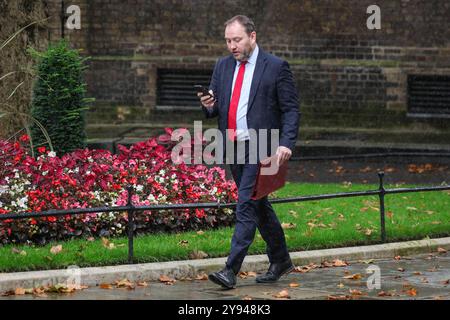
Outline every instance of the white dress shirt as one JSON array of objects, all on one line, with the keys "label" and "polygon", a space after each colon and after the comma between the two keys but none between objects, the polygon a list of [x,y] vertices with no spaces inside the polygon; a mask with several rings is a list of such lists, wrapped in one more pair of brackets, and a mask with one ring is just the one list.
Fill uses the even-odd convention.
[{"label": "white dress shirt", "polygon": [[[247,123],[247,111],[251,86],[254,72],[259,51],[258,45],[257,44],[254,50],[248,60],[245,66],[245,70],[243,82],[239,101],[238,106],[236,120],[237,118],[236,128],[237,140],[240,141],[248,140],[249,138]],[[234,73],[233,82],[232,86],[233,90],[241,62],[237,61]]]}]

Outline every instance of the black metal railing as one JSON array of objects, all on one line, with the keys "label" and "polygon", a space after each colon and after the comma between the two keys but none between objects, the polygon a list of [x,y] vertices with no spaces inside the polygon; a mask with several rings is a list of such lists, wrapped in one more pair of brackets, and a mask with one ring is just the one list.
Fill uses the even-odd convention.
[{"label": "black metal railing", "polygon": [[[42,217],[70,215],[76,215],[93,213],[116,212],[127,212],[128,222],[127,228],[128,244],[128,263],[134,263],[134,214],[141,211],[154,210],[196,209],[201,208],[214,208],[218,209],[225,208],[233,208],[238,204],[234,203],[197,203],[154,205],[142,206],[134,206],[132,203],[133,188],[129,185],[127,188],[128,193],[127,206],[89,208],[65,210],[51,210],[43,212],[11,213],[0,215],[0,221],[5,220],[15,220]],[[383,180],[384,176],[384,172],[379,172],[379,189],[373,190],[350,192],[307,196],[278,199],[271,199],[270,203],[285,203],[294,202],[313,201],[337,198],[366,196],[375,195],[379,195],[380,215],[380,224],[381,240],[384,244],[387,241],[385,223],[385,195],[392,194],[418,192],[439,191],[450,190],[450,185],[412,188],[407,188],[385,189]]]}]

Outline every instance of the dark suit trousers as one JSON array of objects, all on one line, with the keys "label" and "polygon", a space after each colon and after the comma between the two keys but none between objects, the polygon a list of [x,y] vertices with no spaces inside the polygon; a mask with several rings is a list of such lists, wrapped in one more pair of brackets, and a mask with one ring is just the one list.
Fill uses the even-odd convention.
[{"label": "dark suit trousers", "polygon": [[[236,161],[230,165],[231,172],[238,188],[238,203],[236,209],[236,222],[231,244],[231,250],[226,265],[238,273],[246,255],[249,247],[254,239],[257,227],[267,246],[267,252],[270,263],[282,262],[290,257],[287,248],[284,233],[280,223],[269,201],[267,196],[258,200],[250,200],[255,183],[258,171],[258,164],[248,164],[248,141],[238,143],[245,143],[245,164],[236,164]],[[234,160],[236,160],[236,149],[237,143],[234,144],[235,153]]]}]

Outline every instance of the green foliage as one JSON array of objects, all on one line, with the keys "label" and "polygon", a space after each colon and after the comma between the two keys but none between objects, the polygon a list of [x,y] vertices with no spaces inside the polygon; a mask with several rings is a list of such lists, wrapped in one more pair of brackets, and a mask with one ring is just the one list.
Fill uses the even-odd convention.
[{"label": "green foliage", "polygon": [[[40,52],[30,49],[31,54],[38,60],[37,71],[37,79],[34,86],[31,113],[33,117],[45,127],[51,139],[55,151],[60,157],[64,154],[86,146],[85,119],[85,112],[91,99],[85,99],[86,85],[83,79],[83,71],[86,67],[84,64],[87,59],[81,57],[78,50],[70,49],[66,41],[62,40],[52,45],[44,52]],[[46,139],[38,127],[32,126],[31,134],[36,147],[45,143]]]}]

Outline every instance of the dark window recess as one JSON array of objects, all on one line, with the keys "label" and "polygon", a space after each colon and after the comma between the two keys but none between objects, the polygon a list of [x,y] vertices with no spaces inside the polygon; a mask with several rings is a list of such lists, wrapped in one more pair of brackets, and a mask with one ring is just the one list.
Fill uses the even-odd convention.
[{"label": "dark window recess", "polygon": [[417,114],[417,115],[442,116],[448,117],[450,114],[450,76],[432,75],[408,75],[408,112],[412,115]]},{"label": "dark window recess", "polygon": [[194,88],[194,85],[199,84],[208,87],[211,79],[212,71],[204,70],[192,70],[158,69],[157,88],[157,106],[184,107],[199,107],[199,99]]}]

